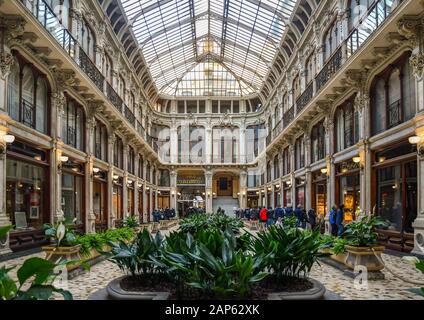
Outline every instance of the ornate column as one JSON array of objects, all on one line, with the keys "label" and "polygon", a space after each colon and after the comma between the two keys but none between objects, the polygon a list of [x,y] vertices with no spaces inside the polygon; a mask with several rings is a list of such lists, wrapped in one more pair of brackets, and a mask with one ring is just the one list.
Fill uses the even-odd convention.
[{"label": "ornate column", "polygon": [[424,114],[422,113],[417,117],[417,126],[419,126],[416,130],[416,135],[421,137],[421,140],[417,147],[418,147],[418,151],[417,160],[418,163],[417,168],[417,188],[418,192],[417,207],[417,217],[413,223],[414,231],[414,248],[412,252],[414,253],[424,255],[424,189]]},{"label": "ornate column", "polygon": [[133,214],[138,218],[139,217],[138,206],[139,198],[138,177],[139,161],[140,155],[140,151],[139,149],[135,149],[134,168],[134,175],[137,177],[134,182],[133,180],[134,196],[134,206],[133,210],[134,210]]},{"label": "ornate column", "polygon": [[127,142],[125,142],[123,148],[123,166],[124,170],[123,181],[123,219],[128,218],[126,217],[130,216],[128,210],[128,157],[129,147]]},{"label": "ornate column", "polygon": [[170,171],[170,189],[171,187],[170,193],[171,197],[170,202],[170,207],[176,210],[176,211],[178,215],[177,208],[178,210],[177,203],[177,191],[178,193],[177,186],[177,173],[175,170],[171,170],[173,171]]},{"label": "ornate column", "polygon": [[239,160],[242,164],[246,163],[246,129],[245,122],[243,121],[239,129],[239,137],[240,135],[239,142],[239,149],[240,151]]},{"label": "ornate column", "polygon": [[150,214],[150,212],[147,212],[148,206],[147,200],[148,202],[149,200],[146,194],[147,188],[146,184],[146,180],[147,172],[146,173],[147,165],[147,158],[146,156],[145,161],[143,161],[143,179],[144,181],[142,189],[143,201],[143,221],[147,221],[147,219]]},{"label": "ornate column", "polygon": [[96,123],[94,116],[93,116],[88,119],[86,129],[86,140],[88,143],[87,154],[85,166],[85,203],[86,215],[85,228],[86,233],[95,233],[95,223],[96,217],[94,213],[93,202],[93,173],[94,151],[94,131]]},{"label": "ornate column", "polygon": [[213,141],[212,134],[212,129],[210,121],[208,121],[206,126],[205,127],[205,143],[204,145],[206,150],[205,151],[206,158],[205,159],[206,164],[211,164],[213,161],[212,156],[212,145]]},{"label": "ornate column", "polygon": [[290,165],[291,171],[290,175],[291,187],[291,203],[288,203],[293,206],[293,210],[295,208],[296,204],[296,196],[295,183],[296,185],[294,170],[295,172],[295,159],[294,144],[290,144],[289,147],[290,160],[291,164]]},{"label": "ornate column", "polygon": [[174,120],[173,123],[170,129],[170,159],[171,163],[175,164],[178,163],[178,129],[176,124]]},{"label": "ornate column", "polygon": [[244,169],[243,168],[240,172],[239,181],[239,193],[240,191],[239,200],[239,208],[244,209],[247,207],[247,171]]},{"label": "ornate column", "polygon": [[311,162],[311,140],[308,132],[306,130],[304,136],[305,158],[305,166],[306,170],[305,175],[306,180],[305,181],[305,210],[309,210],[311,208],[312,204],[312,175],[310,166]]},{"label": "ornate column", "polygon": [[209,170],[205,172],[205,183],[206,203],[206,213],[213,213],[213,189],[212,185],[213,181],[213,175],[212,171]]},{"label": "ornate column", "polygon": [[[0,138],[0,227],[8,226],[12,224],[6,212],[6,176],[7,178],[6,169],[7,165],[6,160],[6,150],[7,146],[2,136],[7,133],[7,122],[8,116],[4,113],[0,111],[0,129],[1,133]],[[9,246],[9,235],[7,235],[5,239],[0,239],[0,256],[11,252]]]},{"label": "ornate column", "polygon": [[108,146],[108,151],[109,169],[107,179],[107,195],[109,212],[108,219],[108,228],[111,229],[115,228],[116,213],[114,209],[113,202],[113,185],[114,167],[113,163],[114,153],[114,145],[116,138],[115,134],[111,133],[110,135],[109,133]]},{"label": "ornate column", "polygon": [[64,214],[62,208],[62,164],[61,159],[63,142],[55,139],[53,142],[53,147],[50,152],[50,190],[52,195],[54,195],[54,199],[51,203],[51,222],[56,222],[64,218]]}]

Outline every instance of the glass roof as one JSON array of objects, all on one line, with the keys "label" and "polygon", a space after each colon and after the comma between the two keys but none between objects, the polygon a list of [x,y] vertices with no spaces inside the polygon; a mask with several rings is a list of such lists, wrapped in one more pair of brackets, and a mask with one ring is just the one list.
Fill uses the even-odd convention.
[{"label": "glass roof", "polygon": [[[297,0],[127,0],[120,0],[129,20],[159,92],[168,94],[183,95],[191,91],[190,95],[203,95],[211,91],[211,85],[217,84],[216,93],[225,87],[226,95],[245,95],[259,91],[278,48],[287,21],[293,11]],[[201,71],[211,67],[220,74],[218,82],[217,75],[212,76],[215,80],[202,79],[192,80],[197,77],[202,77],[205,73]],[[222,83],[227,78],[228,84]]]}]

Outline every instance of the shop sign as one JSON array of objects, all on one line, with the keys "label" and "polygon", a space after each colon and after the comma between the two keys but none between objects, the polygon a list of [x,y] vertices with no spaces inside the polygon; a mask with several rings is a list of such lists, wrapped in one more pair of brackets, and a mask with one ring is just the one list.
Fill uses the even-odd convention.
[{"label": "shop sign", "polygon": [[177,184],[180,185],[205,185],[205,177],[203,176],[190,175],[186,175],[184,176],[179,176],[177,179]]}]

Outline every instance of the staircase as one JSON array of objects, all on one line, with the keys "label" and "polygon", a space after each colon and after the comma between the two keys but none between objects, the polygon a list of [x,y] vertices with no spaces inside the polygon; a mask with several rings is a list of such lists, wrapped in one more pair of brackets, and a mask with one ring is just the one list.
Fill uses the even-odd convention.
[{"label": "staircase", "polygon": [[215,199],[213,199],[213,211],[215,214],[220,206],[222,208],[221,209],[225,210],[225,214],[229,216],[234,216],[234,208],[239,208],[239,203],[238,199],[234,199],[233,197],[229,196],[219,196]]}]

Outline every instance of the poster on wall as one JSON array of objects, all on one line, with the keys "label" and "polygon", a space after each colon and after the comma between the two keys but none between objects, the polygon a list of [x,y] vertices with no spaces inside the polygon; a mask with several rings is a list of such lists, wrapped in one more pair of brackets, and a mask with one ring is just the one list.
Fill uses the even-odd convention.
[{"label": "poster on wall", "polygon": [[33,206],[39,206],[40,204],[40,193],[36,191],[34,191],[30,193],[30,205]]},{"label": "poster on wall", "polygon": [[24,229],[28,227],[26,216],[26,213],[24,212],[16,212],[14,213],[15,219],[15,224],[17,229]]},{"label": "poster on wall", "polygon": [[39,206],[31,206],[30,209],[30,219],[37,220],[35,219],[39,219]]}]

